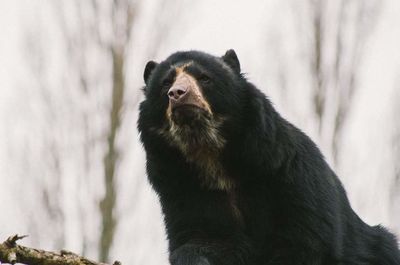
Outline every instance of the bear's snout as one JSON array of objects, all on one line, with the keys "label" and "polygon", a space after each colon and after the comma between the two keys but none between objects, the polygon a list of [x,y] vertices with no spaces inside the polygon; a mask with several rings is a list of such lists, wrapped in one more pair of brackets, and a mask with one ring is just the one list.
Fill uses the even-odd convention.
[{"label": "bear's snout", "polygon": [[168,97],[173,101],[179,101],[185,96],[188,91],[188,89],[186,87],[182,86],[177,86],[173,85],[168,91]]},{"label": "bear's snout", "polygon": [[196,79],[187,73],[181,71],[177,76],[173,84],[168,91],[167,95],[169,99],[170,109],[172,111],[178,107],[185,106],[191,106],[199,108],[207,112],[211,113],[210,108],[208,103],[202,94],[201,89],[198,85]]}]

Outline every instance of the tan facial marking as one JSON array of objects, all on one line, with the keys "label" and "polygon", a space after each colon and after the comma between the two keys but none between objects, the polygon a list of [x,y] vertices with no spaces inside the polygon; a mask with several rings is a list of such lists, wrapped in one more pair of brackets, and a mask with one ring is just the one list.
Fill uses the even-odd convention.
[{"label": "tan facial marking", "polygon": [[[224,190],[226,191],[233,190],[234,186],[233,180],[226,176],[225,170],[219,161],[219,154],[225,144],[225,140],[221,136],[219,130],[223,120],[213,115],[211,108],[204,96],[201,87],[195,78],[189,73],[184,70],[193,63],[190,62],[175,68],[176,74],[175,80],[169,90],[176,88],[184,88],[186,94],[180,98],[170,97],[169,103],[166,112],[166,116],[169,124],[159,132],[167,138],[167,139],[181,150],[185,156],[188,162],[194,163],[200,170],[200,176],[204,186],[210,189]],[[192,129],[185,125],[181,126],[174,122],[173,117],[173,108],[184,104],[197,106],[207,112],[209,117],[200,121],[201,125],[197,127],[194,136]],[[234,200],[232,200],[232,208],[235,216],[239,216],[237,207],[235,205]]]},{"label": "tan facial marking", "polygon": [[[178,86],[184,87],[190,91],[190,95],[187,99],[185,103],[188,104],[195,105],[205,110],[209,113],[212,114],[211,108],[209,104],[205,99],[199,86],[196,79],[189,73],[185,72],[185,68],[192,63],[188,63],[175,68],[177,75],[174,82],[171,87]],[[166,113],[167,118],[171,121],[172,110],[172,106],[170,101]]]},{"label": "tan facial marking", "polygon": [[193,62],[190,62],[186,63],[180,66],[175,68],[177,75],[178,75],[184,71],[186,67],[190,66],[190,64],[191,66]]}]

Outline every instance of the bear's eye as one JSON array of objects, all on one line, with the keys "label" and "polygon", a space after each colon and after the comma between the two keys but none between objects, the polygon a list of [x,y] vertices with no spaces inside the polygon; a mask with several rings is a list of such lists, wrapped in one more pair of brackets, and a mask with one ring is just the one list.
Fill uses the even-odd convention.
[{"label": "bear's eye", "polygon": [[201,74],[199,78],[199,81],[204,84],[209,84],[211,81],[210,77],[205,74]]},{"label": "bear's eye", "polygon": [[170,87],[171,87],[172,83],[172,80],[168,79],[167,79],[163,81],[162,86],[165,90],[166,89]]}]

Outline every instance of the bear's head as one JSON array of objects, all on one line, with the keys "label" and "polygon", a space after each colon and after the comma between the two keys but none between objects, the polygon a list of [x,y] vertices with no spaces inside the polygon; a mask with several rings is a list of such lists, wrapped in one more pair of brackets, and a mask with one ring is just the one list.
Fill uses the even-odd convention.
[{"label": "bear's head", "polygon": [[[226,161],[243,161],[249,158],[253,164],[254,157],[250,158],[246,155],[247,149],[258,150],[259,142],[266,143],[270,140],[272,149],[273,137],[275,130],[272,116],[275,112],[272,106],[263,94],[250,83],[246,79],[241,73],[239,60],[233,50],[228,50],[223,56],[217,57],[199,51],[177,52],[168,57],[165,61],[158,63],[151,61],[147,63],[144,73],[145,85],[144,89],[145,98],[140,107],[138,126],[148,157],[157,158],[163,156],[170,164],[182,160],[197,165],[200,169],[199,174],[208,179],[206,185],[225,189],[233,186],[224,176],[231,173],[226,171]],[[262,158],[256,158],[262,162]]]},{"label": "bear's head", "polygon": [[147,62],[144,73],[145,88],[144,86],[145,99],[141,106],[141,115],[146,115],[146,127],[163,136],[170,145],[178,147],[185,155],[190,157],[202,151],[217,152],[225,145],[229,120],[235,119],[240,112],[243,89],[242,84],[244,80],[240,72],[240,64],[234,50],[228,50],[223,57],[217,57],[197,51],[179,52],[172,55],[159,64],[153,61]]}]

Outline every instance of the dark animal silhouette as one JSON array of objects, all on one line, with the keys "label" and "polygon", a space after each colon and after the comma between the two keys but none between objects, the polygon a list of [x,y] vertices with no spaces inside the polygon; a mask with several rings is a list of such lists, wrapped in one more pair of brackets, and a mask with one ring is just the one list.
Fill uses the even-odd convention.
[{"label": "dark animal silhouette", "polygon": [[141,104],[138,126],[147,156],[147,171],[149,180],[159,197],[164,215],[169,247],[171,265],[236,265],[240,264],[275,265],[400,265],[400,255],[395,237],[383,227],[366,225],[352,210],[343,187],[338,178],[325,161],[316,145],[302,132],[280,116],[265,96],[241,74],[239,61],[234,51],[229,49],[223,57],[217,57],[197,51],[177,52],[159,64],[151,61],[145,66],[144,79],[146,84],[144,88],[145,98]]}]

